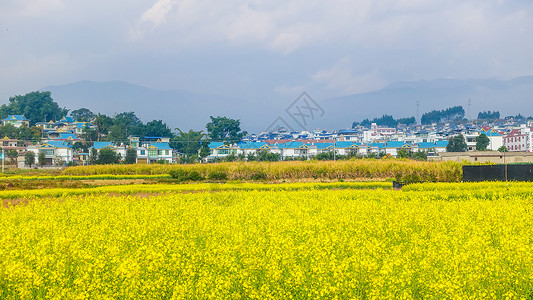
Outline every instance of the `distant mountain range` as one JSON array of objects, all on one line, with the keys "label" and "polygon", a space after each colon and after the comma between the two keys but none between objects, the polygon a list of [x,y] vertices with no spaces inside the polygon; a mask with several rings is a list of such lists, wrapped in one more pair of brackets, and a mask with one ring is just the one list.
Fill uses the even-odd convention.
[{"label": "distant mountain range", "polygon": [[[506,81],[491,79],[476,79],[466,80],[440,79],[428,81],[396,82],[378,91],[322,100],[315,99],[317,104],[324,110],[323,116],[309,122],[308,129],[324,128],[335,129],[350,127],[353,121],[360,121],[366,118],[372,119],[385,114],[392,115],[396,118],[401,117],[417,116],[417,101],[419,105],[419,115],[435,109],[442,109],[462,104],[468,115],[468,100],[471,99],[470,115],[474,119],[479,111],[494,110],[500,111],[502,116],[521,114],[527,116],[533,115],[533,76],[525,76]],[[52,91],[52,96],[60,105],[72,109],[85,107],[93,111],[111,115],[115,113],[133,111],[145,122],[155,119],[165,121],[171,128],[190,129],[203,129],[210,116],[226,116],[242,120],[243,129],[253,132],[263,131],[279,114],[289,126],[295,129],[302,129],[293,119],[282,110],[272,105],[214,95],[207,95],[179,90],[160,91],[128,83],[117,81],[105,82],[81,81],[65,85],[49,86],[42,89]]]}]

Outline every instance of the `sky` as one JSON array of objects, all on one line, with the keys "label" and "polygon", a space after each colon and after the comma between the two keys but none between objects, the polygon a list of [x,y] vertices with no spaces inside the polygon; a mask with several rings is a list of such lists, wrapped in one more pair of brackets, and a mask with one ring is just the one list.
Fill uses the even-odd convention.
[{"label": "sky", "polygon": [[508,79],[533,73],[533,1],[454,0],[446,1],[405,0],[331,0],[327,1],[305,0],[221,0],[0,0],[0,103],[6,103],[10,96],[22,94],[51,85],[60,85],[82,80],[104,81],[119,80],[161,90],[182,90],[242,99],[258,105],[264,101],[287,101],[306,91],[316,99],[322,99],[377,90],[397,81],[428,80],[439,78],[487,78]]}]

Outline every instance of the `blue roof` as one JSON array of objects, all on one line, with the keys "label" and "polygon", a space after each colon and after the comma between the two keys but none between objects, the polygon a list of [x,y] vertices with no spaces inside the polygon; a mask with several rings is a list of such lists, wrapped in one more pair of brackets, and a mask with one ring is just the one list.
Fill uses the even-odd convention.
[{"label": "blue roof", "polygon": [[242,149],[253,149],[270,148],[270,146],[268,143],[264,142],[249,142],[239,145],[241,148]]},{"label": "blue roof", "polygon": [[349,148],[354,145],[358,145],[356,143],[349,141],[339,141],[341,142],[336,142],[335,147],[338,148]]},{"label": "blue roof", "polygon": [[61,133],[59,137],[56,138],[56,140],[66,140],[70,138],[71,139],[78,139],[74,134],[70,133]]},{"label": "blue roof", "polygon": [[4,121],[12,120],[23,121],[28,121],[28,119],[26,119],[24,115],[8,115],[8,116]]},{"label": "blue roof", "polygon": [[94,142],[94,145],[89,149],[93,149],[93,148],[98,150],[103,149],[107,147],[113,147],[113,146],[112,142]]},{"label": "blue roof", "polygon": [[447,141],[437,141],[435,144],[436,147],[445,147],[447,146],[449,142]]},{"label": "blue roof", "polygon": [[72,118],[72,117],[64,116],[65,117],[61,118],[59,122],[63,122],[72,123],[76,121]]},{"label": "blue roof", "polygon": [[326,149],[330,147],[333,148],[334,144],[332,143],[317,143],[315,144],[317,148],[318,149]]},{"label": "blue roof", "polygon": [[418,148],[424,149],[428,149],[436,147],[436,144],[431,142],[422,142],[418,143]]},{"label": "blue roof", "polygon": [[211,149],[215,149],[225,144],[222,142],[210,142],[208,146]]},{"label": "blue roof", "polygon": [[47,142],[43,144],[43,146],[47,144],[55,148],[71,148],[71,146],[63,141],[47,141]]},{"label": "blue roof", "polygon": [[385,146],[387,148],[401,148],[407,145],[409,145],[402,141],[388,141]]},{"label": "blue roof", "polygon": [[285,142],[287,143],[282,143],[277,146],[281,149],[296,149],[301,147],[305,145],[303,142]]},{"label": "blue roof", "polygon": [[158,149],[159,150],[170,150],[172,149],[169,145],[168,143],[152,143],[146,148],[154,147]]},{"label": "blue roof", "polygon": [[480,134],[484,134],[489,137],[489,136],[492,137],[496,136],[500,136],[502,135],[498,132],[494,130],[486,131],[481,130],[480,133]]},{"label": "blue roof", "polygon": [[357,134],[358,132],[354,130],[346,129],[345,130],[341,130],[337,133],[340,134]]},{"label": "blue roof", "polygon": [[378,149],[386,147],[385,146],[385,144],[383,143],[373,143],[368,146],[373,147],[377,147]]}]

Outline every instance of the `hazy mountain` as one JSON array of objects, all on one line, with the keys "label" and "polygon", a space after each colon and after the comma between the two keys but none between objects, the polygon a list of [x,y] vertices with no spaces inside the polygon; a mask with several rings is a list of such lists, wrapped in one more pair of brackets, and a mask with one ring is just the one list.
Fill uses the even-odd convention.
[{"label": "hazy mountain", "polygon": [[[417,115],[417,102],[419,102],[419,115],[434,109],[442,109],[461,104],[468,113],[468,99],[471,99],[470,116],[475,119],[479,111],[494,110],[500,111],[502,116],[521,114],[527,116],[533,115],[533,75],[505,81],[490,79],[478,79],[464,80],[442,79],[427,81],[397,82],[377,91],[323,100],[315,99],[324,111],[323,117],[316,116],[315,120],[308,120],[307,129],[323,128],[328,129],[349,128],[353,121],[360,121],[366,118],[378,117],[384,114],[389,114],[397,118]],[[259,132],[265,129],[279,116],[293,129],[303,129],[284,110],[271,103],[258,104],[254,100],[247,101],[213,95],[204,95],[180,90],[160,91],[119,81],[107,82],[80,81],[71,84],[46,87],[42,90],[51,90],[53,99],[61,105],[71,109],[86,107],[93,111],[110,115],[121,112],[133,111],[145,122],[155,119],[161,119],[172,128],[191,129],[203,129],[210,116],[224,116],[241,119],[243,129],[253,132]]]},{"label": "hazy mountain", "polygon": [[246,117],[245,113],[247,105],[242,100],[210,95],[204,95],[178,90],[160,91],[133,84],[118,81],[104,82],[82,81],[65,85],[51,86],[42,89],[51,91],[53,99],[61,105],[72,110],[83,107],[87,108],[94,112],[103,113],[112,116],[116,113],[132,111],[145,122],[153,120],[162,120],[172,128],[179,128],[183,130],[196,129],[203,129],[206,123],[210,121],[209,116],[226,116],[239,119]]},{"label": "hazy mountain", "polygon": [[[419,102],[419,115],[435,109],[442,109],[457,105],[462,105],[471,118],[476,118],[479,111],[495,110],[500,111],[502,116],[521,114],[527,116],[533,115],[533,76],[525,76],[506,81],[491,79],[473,79],[467,80],[439,79],[428,81],[396,82],[378,91],[329,99],[318,102],[326,112],[323,121],[329,121],[337,127],[343,127],[350,126],[352,121],[360,121],[366,118],[370,119],[387,114],[397,117],[408,117],[417,115],[417,102]],[[470,114],[468,108],[468,103],[471,99]]]}]

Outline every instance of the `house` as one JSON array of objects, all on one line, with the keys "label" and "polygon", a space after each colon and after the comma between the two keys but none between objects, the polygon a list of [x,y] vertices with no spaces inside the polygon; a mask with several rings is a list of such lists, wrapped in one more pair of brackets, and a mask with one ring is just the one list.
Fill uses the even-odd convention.
[{"label": "house", "polygon": [[89,153],[90,153],[92,149],[96,149],[97,151],[101,151],[101,150],[106,148],[111,149],[120,156],[120,160],[124,160],[126,153],[126,147],[123,143],[119,146],[114,145],[112,142],[94,142],[93,146],[89,148]]},{"label": "house", "polygon": [[503,135],[497,131],[493,129],[482,129],[479,134],[485,134],[489,139],[489,145],[487,146],[487,150],[497,151],[502,145],[503,147]]},{"label": "house", "polygon": [[60,133],[58,134],[60,135],[53,140],[62,141],[73,143],[76,142],[81,141],[75,134],[71,133]]},{"label": "house", "polygon": [[399,150],[404,149],[411,153],[412,149],[412,145],[401,141],[389,141],[380,148],[386,153],[384,154],[389,154],[393,156],[394,157],[396,157],[399,151]]},{"label": "house", "polygon": [[231,145],[225,144],[222,142],[210,142],[208,146],[210,150],[210,154],[207,158],[208,161],[213,159],[216,158],[221,158],[226,157],[231,154],[237,154],[237,150],[233,147]]},{"label": "house", "polygon": [[509,152],[532,152],[532,134],[530,128],[524,127],[519,129],[514,129],[509,133],[503,137],[503,144]]},{"label": "house", "polygon": [[73,161],[75,165],[87,165],[89,160],[89,153],[85,153],[80,151],[74,151],[73,156]]},{"label": "house", "polygon": [[315,145],[301,142],[285,142],[287,143],[278,144],[279,152],[282,158],[291,157],[307,157],[316,155],[316,151],[317,147]]},{"label": "house", "polygon": [[147,159],[147,163],[153,163],[157,162],[162,161],[169,163],[173,162],[172,148],[170,147],[168,142],[156,142],[148,145],[146,148],[148,155]]},{"label": "house", "polygon": [[22,127],[24,124],[29,127],[29,120],[23,115],[9,115],[8,117],[2,120],[4,126],[10,124],[18,128]]},{"label": "house", "polygon": [[48,141],[43,143],[39,143],[36,145],[28,146],[26,151],[31,151],[35,153],[36,158],[42,153],[44,153],[45,160],[45,164],[50,166],[55,165],[60,166],[64,166],[73,162],[73,158],[74,152],[71,145],[63,141]]}]

